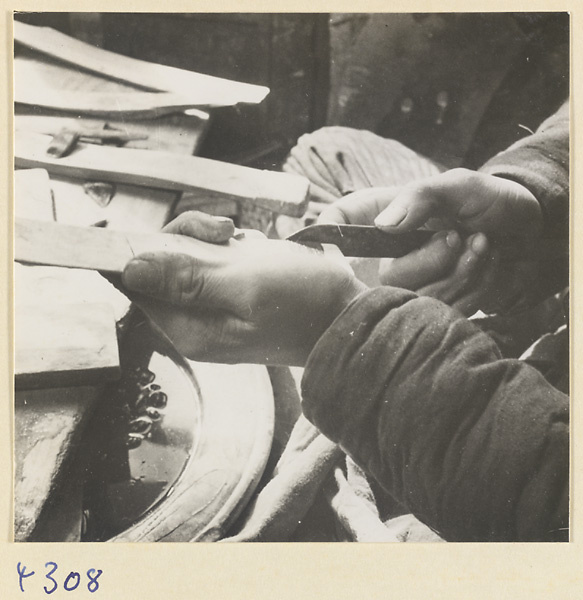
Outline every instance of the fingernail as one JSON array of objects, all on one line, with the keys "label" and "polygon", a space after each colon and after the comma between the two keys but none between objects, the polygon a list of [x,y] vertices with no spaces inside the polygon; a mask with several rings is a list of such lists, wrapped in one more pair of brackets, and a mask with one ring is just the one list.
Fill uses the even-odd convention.
[{"label": "fingernail", "polygon": [[483,255],[487,252],[488,248],[488,243],[487,239],[485,235],[481,233],[478,233],[473,236],[471,243],[471,247],[473,251],[478,255]]},{"label": "fingernail", "polygon": [[457,232],[452,230],[448,232],[446,238],[446,242],[449,247],[453,249],[455,249],[459,247],[461,243],[461,239],[458,233]]},{"label": "fingernail", "polygon": [[156,291],[159,287],[161,277],[161,273],[157,264],[151,261],[138,258],[130,261],[126,266],[123,273],[123,282],[128,288],[146,293]]},{"label": "fingernail", "polygon": [[223,235],[229,235],[229,236],[233,235],[235,228],[233,220],[227,217],[219,216],[213,218],[218,226],[219,226],[221,231]]},{"label": "fingernail", "polygon": [[407,209],[398,205],[393,206],[389,205],[382,213],[377,216],[374,222],[377,227],[396,227],[404,220],[407,215]]}]

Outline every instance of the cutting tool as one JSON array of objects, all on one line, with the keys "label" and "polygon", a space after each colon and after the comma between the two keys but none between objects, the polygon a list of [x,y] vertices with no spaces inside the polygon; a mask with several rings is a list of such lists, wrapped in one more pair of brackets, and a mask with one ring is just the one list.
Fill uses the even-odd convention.
[{"label": "cutting tool", "polygon": [[[422,246],[429,241],[436,232],[428,230],[417,230],[400,233],[389,233],[372,226],[341,224],[315,224],[304,228],[290,235],[287,239],[310,247],[322,248],[322,244],[334,244],[346,257],[356,257],[399,258]],[[554,260],[568,255],[568,244],[558,239],[522,239],[518,236],[489,236],[489,240],[493,247],[498,248],[506,259],[525,261],[540,260]]]}]

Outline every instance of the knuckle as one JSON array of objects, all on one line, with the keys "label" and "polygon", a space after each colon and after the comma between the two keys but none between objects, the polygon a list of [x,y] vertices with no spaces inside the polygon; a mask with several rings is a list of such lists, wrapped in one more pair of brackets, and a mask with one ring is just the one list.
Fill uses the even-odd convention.
[{"label": "knuckle", "polygon": [[475,171],[465,168],[461,167],[457,167],[446,172],[445,175],[454,182],[466,182],[470,183],[480,178],[480,174]]},{"label": "knuckle", "polygon": [[165,272],[165,284],[166,288],[171,290],[170,294],[174,302],[180,305],[188,305],[195,301],[203,295],[204,285],[204,277],[200,269],[198,269],[195,261],[191,257],[181,256],[177,260],[178,264],[176,269],[167,269]]}]

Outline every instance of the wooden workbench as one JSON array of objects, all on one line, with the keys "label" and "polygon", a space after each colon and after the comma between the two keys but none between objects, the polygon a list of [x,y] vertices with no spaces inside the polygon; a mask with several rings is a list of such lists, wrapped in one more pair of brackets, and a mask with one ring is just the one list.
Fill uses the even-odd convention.
[{"label": "wooden workbench", "polygon": [[[81,479],[78,472],[80,466],[74,459],[85,426],[93,410],[98,393],[96,386],[78,385],[73,387],[16,391],[15,401],[15,469],[14,540],[19,541],[73,541],[81,539]],[[20,172],[16,184],[16,214],[36,218],[54,219],[62,223],[88,225],[103,221],[111,228],[139,231],[158,231],[168,220],[179,197],[177,193],[118,185],[108,206],[101,206],[87,194],[81,182],[65,178],[50,178],[37,171],[26,174]],[[66,293],[79,304],[90,295],[92,301],[114,304],[117,319],[127,310],[129,302],[96,273],[83,273],[60,269],[17,266],[15,284],[18,305],[47,309],[58,304],[59,292]],[[196,110],[194,115],[174,115],[146,120],[107,120],[108,124],[145,137],[128,143],[130,147],[165,150],[182,154],[196,154],[209,124],[209,114]],[[127,92],[131,87],[71,68],[41,55],[17,47],[15,68],[30,77],[40,77],[45,84],[70,90]],[[15,129],[52,134],[70,125],[103,126],[104,120],[19,106],[15,113]],[[75,306],[66,306],[61,317],[70,321],[74,316]]]}]

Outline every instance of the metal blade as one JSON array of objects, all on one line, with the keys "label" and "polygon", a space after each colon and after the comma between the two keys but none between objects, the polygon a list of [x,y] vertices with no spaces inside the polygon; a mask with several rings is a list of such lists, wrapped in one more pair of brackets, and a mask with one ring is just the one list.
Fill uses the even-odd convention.
[{"label": "metal blade", "polygon": [[[318,248],[322,244],[335,244],[346,257],[362,257],[399,258],[424,245],[437,232],[426,230],[418,230],[396,234],[384,232],[373,226],[337,224],[315,224],[302,229],[289,236],[287,240]],[[517,236],[489,236],[489,242],[492,248],[499,250],[505,260],[522,261],[549,261],[565,259],[569,252],[568,240],[556,238],[523,238]]]},{"label": "metal blade", "polygon": [[302,229],[288,237],[288,240],[306,245],[335,244],[345,256],[354,257],[386,257],[397,258],[405,255],[424,244],[434,235],[433,231],[418,230],[399,234],[392,234],[384,232],[373,226],[334,224],[317,224]]}]

